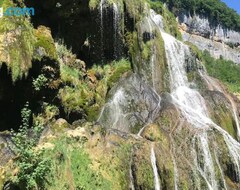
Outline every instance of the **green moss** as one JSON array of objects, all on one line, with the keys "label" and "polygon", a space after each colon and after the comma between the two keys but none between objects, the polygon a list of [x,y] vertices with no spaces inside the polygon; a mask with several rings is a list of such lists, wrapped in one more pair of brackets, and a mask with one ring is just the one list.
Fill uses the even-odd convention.
[{"label": "green moss", "polygon": [[93,92],[88,89],[87,85],[83,84],[81,85],[76,86],[78,87],[71,87],[67,86],[59,90],[59,96],[63,106],[64,106],[64,108],[67,113],[76,112],[80,112],[84,110],[85,108],[89,106],[89,102],[93,99],[94,95]]},{"label": "green moss", "polygon": [[149,11],[145,9],[146,4],[145,0],[137,0],[139,1],[131,0],[124,0],[125,6],[126,4],[127,11],[130,17],[134,19],[135,23],[137,23],[143,16],[147,14],[145,11]]},{"label": "green moss", "polygon": [[56,49],[55,46],[54,41],[51,35],[51,33],[49,29],[43,26],[41,26],[36,30],[34,32],[35,35],[37,40],[35,44],[35,48],[39,48],[40,47],[44,48],[46,55],[47,56],[52,59],[56,59],[57,57]]},{"label": "green moss", "polygon": [[82,75],[81,71],[75,68],[72,68],[66,65],[62,64],[60,66],[60,75],[61,79],[64,84],[70,84],[70,85],[75,87],[80,84],[80,79],[82,76]]},{"label": "green moss", "polygon": [[89,3],[89,8],[92,10],[96,9],[98,6],[100,2],[100,0],[90,0]]},{"label": "green moss", "polygon": [[164,27],[165,31],[171,34],[177,38],[177,39],[182,40],[182,36],[178,29],[178,24],[176,20],[176,18],[173,13],[172,13],[168,10],[166,6],[164,6],[162,2],[158,1],[156,1],[148,0],[148,4],[149,3],[151,8],[157,12],[157,13],[162,15],[164,19]]},{"label": "green moss", "polygon": [[195,56],[197,56],[195,57],[202,61],[203,59],[203,55],[202,51],[198,49],[198,47],[190,42],[183,42],[186,44],[190,47],[191,50],[194,55]]},{"label": "green moss", "polygon": [[124,73],[126,73],[126,72],[131,70],[131,66],[129,62],[130,61],[128,61],[124,59],[121,60],[117,62],[113,62],[113,71],[109,78],[108,79],[107,83],[110,88],[112,88],[115,83],[121,78]]},{"label": "green moss", "polygon": [[86,108],[87,118],[88,121],[96,121],[98,118],[99,112],[101,111],[101,107],[97,104],[94,104],[94,105],[88,108]]},{"label": "green moss", "polygon": [[140,148],[142,149],[137,153],[136,158],[138,160],[134,160],[135,170],[134,172],[136,177],[135,182],[139,189],[154,189],[154,179],[153,172],[150,160],[150,152],[147,152],[147,149]]},{"label": "green moss", "polygon": [[48,179],[49,179],[49,186],[46,188],[50,190],[66,189],[64,190],[71,189],[83,189],[90,190],[94,189],[105,190],[111,189],[111,183],[107,180],[97,171],[93,170],[91,166],[92,162],[88,155],[85,151],[83,147],[83,142],[77,142],[73,140],[66,138],[60,138],[54,142],[55,148],[52,150],[47,152],[47,157],[51,157],[52,169]]}]

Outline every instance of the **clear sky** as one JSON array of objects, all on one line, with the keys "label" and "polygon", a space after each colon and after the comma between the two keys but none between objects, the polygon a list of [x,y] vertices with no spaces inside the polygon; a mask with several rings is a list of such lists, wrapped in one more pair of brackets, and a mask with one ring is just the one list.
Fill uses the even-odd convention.
[{"label": "clear sky", "polygon": [[238,13],[239,15],[240,13],[240,0],[221,0],[224,2],[231,8],[235,9]]}]

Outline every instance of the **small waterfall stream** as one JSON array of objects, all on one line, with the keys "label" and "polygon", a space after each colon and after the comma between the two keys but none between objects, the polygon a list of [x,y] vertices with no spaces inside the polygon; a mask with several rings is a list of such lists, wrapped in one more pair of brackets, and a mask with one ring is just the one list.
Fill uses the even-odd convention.
[{"label": "small waterfall stream", "polygon": [[155,190],[159,190],[161,189],[160,187],[160,183],[159,176],[156,163],[156,158],[154,149],[154,145],[152,143],[151,150],[151,162],[153,170],[154,176],[154,178]]},{"label": "small waterfall stream", "polygon": [[237,130],[238,141],[240,141],[240,118],[238,117],[237,110],[235,103],[232,97],[220,86],[219,85],[215,80],[210,77],[205,73],[201,72],[199,72],[201,76],[206,82],[208,85],[210,90],[215,90],[220,92],[224,94],[226,98],[230,101],[232,109],[233,116],[236,124]]}]

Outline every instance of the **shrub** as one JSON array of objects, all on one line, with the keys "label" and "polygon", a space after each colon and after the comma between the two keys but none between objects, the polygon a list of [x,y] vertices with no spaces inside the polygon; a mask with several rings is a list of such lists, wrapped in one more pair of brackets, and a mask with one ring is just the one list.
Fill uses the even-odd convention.
[{"label": "shrub", "polygon": [[44,76],[46,75],[42,74],[40,75],[35,79],[33,79],[33,86],[36,91],[39,91],[47,85],[48,79]]},{"label": "shrub", "polygon": [[15,164],[18,170],[17,175],[12,177],[12,182],[17,185],[21,189],[44,189],[44,184],[46,181],[45,176],[50,170],[50,163],[48,159],[43,157],[43,150],[36,151],[35,146],[37,145],[40,134],[42,130],[42,126],[34,126],[30,128],[29,122],[31,117],[31,111],[27,102],[25,106],[21,111],[22,119],[22,124],[18,132],[12,132],[12,140],[14,144],[13,149],[16,155],[17,155]]}]

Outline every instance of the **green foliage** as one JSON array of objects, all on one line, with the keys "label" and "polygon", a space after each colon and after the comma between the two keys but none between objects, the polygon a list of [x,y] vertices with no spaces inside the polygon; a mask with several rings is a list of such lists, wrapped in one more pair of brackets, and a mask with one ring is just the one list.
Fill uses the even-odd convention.
[{"label": "green foliage", "polygon": [[[56,49],[53,38],[52,38],[51,34],[50,29],[47,28],[43,26],[39,26],[37,30],[34,31],[34,34],[36,38],[35,48],[40,48],[38,47],[44,48],[45,52],[45,56],[47,56],[52,59],[56,59],[57,58]],[[41,58],[42,57],[38,58],[41,59]]]},{"label": "green foliage", "polygon": [[[23,75],[27,75],[28,70],[31,66],[31,62],[33,54],[35,39],[32,26],[30,22],[28,17],[22,16],[16,17],[14,16],[8,17],[7,16],[0,19],[0,34],[4,34],[4,38],[2,43],[0,46],[2,45],[4,49],[4,56],[8,58],[0,61],[5,62],[11,71],[12,75],[12,80],[15,81],[18,79],[23,77]],[[3,3],[3,8],[9,7],[13,7],[16,5],[10,1],[5,0]]]},{"label": "green foliage", "polygon": [[157,13],[162,15],[164,19],[164,27],[165,31],[171,34],[177,38],[177,39],[181,40],[182,38],[182,36],[178,29],[178,24],[175,17],[173,13],[172,13],[164,6],[162,2],[158,1],[148,0],[149,3],[152,9],[156,11]]},{"label": "green foliage", "polygon": [[91,161],[88,155],[83,148],[84,143],[83,139],[77,142],[74,140],[63,137],[63,138],[59,139],[54,143],[56,147],[52,150],[46,153],[46,156],[51,157],[53,168],[48,177],[50,182],[47,189],[52,190],[56,190],[81,189],[90,190],[94,189],[105,190],[111,189],[111,185],[109,181],[108,181],[97,171],[93,170],[91,166]]},{"label": "green foliage", "polygon": [[47,85],[48,80],[45,76],[44,74],[40,74],[36,79],[33,79],[33,86],[35,90],[35,91],[39,91]]},{"label": "green foliage", "polygon": [[30,125],[29,123],[31,116],[31,111],[27,102],[25,106],[21,111],[22,119],[22,124],[18,132],[12,132],[12,140],[14,144],[13,149],[17,157],[15,163],[18,170],[17,175],[12,177],[12,181],[21,189],[44,189],[44,182],[46,182],[45,176],[49,172],[50,168],[49,169],[50,164],[48,158],[43,158],[43,150],[36,151],[34,148],[37,144],[40,134],[42,130],[42,126],[34,126],[29,129]]},{"label": "green foliage", "polygon": [[45,126],[49,124],[50,123],[55,120],[55,116],[59,115],[59,110],[57,106],[49,104],[45,102],[43,102],[42,106],[41,113],[35,116],[34,114],[33,116],[33,120],[34,126]]},{"label": "green foliage", "polygon": [[[173,12],[177,13],[182,11],[185,10],[193,14],[195,13],[206,16],[214,23],[219,23],[228,28],[233,30],[240,31],[240,15],[238,15],[236,11],[230,8],[224,3],[219,0],[159,0],[165,3],[167,3]],[[154,0],[155,3],[157,0]]]},{"label": "green foliage", "polygon": [[205,51],[203,53],[203,57],[205,64],[207,70],[210,75],[220,80],[226,84],[229,88],[230,91],[235,92],[240,92],[240,65],[237,65],[231,61],[227,61],[223,59],[215,59],[210,56],[209,52]]},{"label": "green foliage", "polygon": [[77,87],[79,83],[79,81],[82,77],[82,75],[81,71],[75,68],[72,68],[66,65],[62,64],[61,65],[61,69],[60,67],[61,74],[60,72],[61,76],[61,79],[64,84],[70,84],[74,86],[75,87]]},{"label": "green foliage", "polygon": [[130,70],[131,70],[131,66],[128,60],[124,59],[119,60],[121,61],[114,61],[112,64],[112,70],[113,68],[112,72],[109,77],[108,80],[107,85],[108,83],[109,88],[112,88],[115,83],[120,79],[123,74]]},{"label": "green foliage", "polygon": [[[117,61],[113,61],[113,62],[102,67],[94,65],[86,74],[81,70],[71,66],[67,65],[62,62],[60,69],[61,75],[61,79],[65,86],[59,90],[59,94],[58,94],[66,113],[76,112],[81,113],[86,116],[88,120],[92,121],[96,119],[98,115],[101,108],[105,102],[105,100],[108,89],[112,88],[114,84],[118,81],[123,74],[131,69],[129,61],[124,59]],[[88,75],[88,78],[84,79],[83,74]],[[68,52],[63,49],[58,52]],[[96,76],[101,76],[98,80]]]}]

